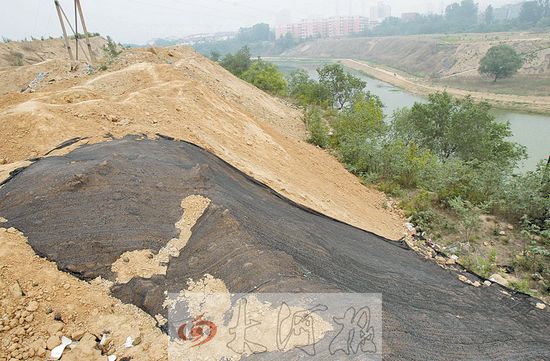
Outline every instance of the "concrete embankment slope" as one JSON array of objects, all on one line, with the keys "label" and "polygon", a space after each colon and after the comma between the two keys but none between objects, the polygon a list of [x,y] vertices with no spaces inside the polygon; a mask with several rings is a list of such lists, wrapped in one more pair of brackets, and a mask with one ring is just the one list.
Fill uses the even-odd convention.
[{"label": "concrete embankment slope", "polygon": [[[167,293],[176,293],[186,289],[189,279],[200,279],[206,272],[222,280],[230,292],[336,292],[382,293],[384,321],[383,335],[385,357],[392,360],[483,360],[536,360],[550,358],[550,312],[534,308],[534,301],[521,295],[510,295],[497,284],[477,288],[459,281],[457,272],[440,268],[437,264],[423,259],[405,246],[329,218],[292,202],[205,151],[191,144],[164,139],[150,140],[139,137],[127,137],[123,139],[83,146],[65,155],[41,159],[17,175],[0,189],[0,215],[9,220],[7,225],[23,230],[35,252],[57,263],[60,268],[84,279],[102,278],[115,283],[111,288],[112,294],[124,302],[134,304],[153,316],[160,314],[166,316],[163,306]],[[165,244],[179,234],[174,227],[181,215],[180,203],[184,207],[183,219],[191,211],[189,235],[176,257],[166,258],[164,269],[142,276],[143,268],[124,280],[120,280],[121,268],[132,268],[135,261],[149,266],[163,251]],[[198,198],[207,200],[199,209],[185,200]],[[152,257],[140,257],[141,252],[151,252]]]}]

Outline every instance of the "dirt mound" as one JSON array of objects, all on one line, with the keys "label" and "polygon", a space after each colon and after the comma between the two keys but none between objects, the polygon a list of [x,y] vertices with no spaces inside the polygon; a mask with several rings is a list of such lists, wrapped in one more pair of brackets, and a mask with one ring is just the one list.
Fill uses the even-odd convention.
[{"label": "dirt mound", "polygon": [[[381,193],[365,187],[336,160],[325,152],[304,142],[305,132],[301,112],[246,83],[188,48],[126,50],[107,71],[91,75],[75,74],[69,77],[50,75],[37,85],[35,92],[27,94],[10,92],[0,97],[0,129],[4,142],[0,142],[0,158],[9,163],[42,155],[63,141],[76,137],[88,137],[88,142],[100,141],[107,132],[116,137],[141,133],[153,136],[158,133],[193,142],[207,149],[248,174],[267,184],[295,201],[332,216],[390,238],[397,239],[403,236],[403,221],[399,213],[391,211],[392,207]],[[19,75],[11,71],[0,72],[3,87],[18,83]],[[17,89],[31,81],[35,74],[27,66],[29,77],[18,84]]]},{"label": "dirt mound", "polygon": [[[44,62],[48,60],[57,59],[69,60],[69,56],[62,38],[52,39],[26,41],[16,42],[12,41],[0,43],[0,68],[5,67],[16,67]],[[102,49],[106,42],[104,38],[98,36],[89,38],[92,46],[92,50],[96,56],[101,58],[103,54]],[[85,55],[79,52],[80,58],[85,59]],[[85,44],[83,39],[79,44],[80,47]],[[74,40],[72,40],[71,46],[74,46]]]},{"label": "dirt mound", "polygon": [[0,189],[0,215],[8,219],[6,224],[22,230],[37,253],[55,261],[63,269],[87,280],[100,276],[114,283],[118,280],[110,267],[120,259],[129,266],[136,260],[128,256],[135,252],[149,251],[151,255],[142,259],[155,260],[179,233],[191,232],[177,253],[164,259],[166,271],[145,276],[136,275],[128,282],[119,281],[111,287],[112,294],[123,301],[137,305],[153,316],[160,314],[166,317],[163,306],[167,293],[178,293],[187,288],[188,279],[200,279],[206,272],[223,281],[229,292],[335,292],[383,293],[384,307],[384,353],[391,359],[438,359],[443,349],[448,359],[515,359],[519,357],[541,359],[550,357],[550,313],[536,310],[531,299],[503,294],[499,286],[475,288],[460,281],[455,272],[444,270],[433,263],[424,261],[406,247],[334,220],[298,205],[256,182],[218,158],[191,144],[162,139],[154,140],[128,138],[81,147],[63,156],[45,158],[26,168]]}]

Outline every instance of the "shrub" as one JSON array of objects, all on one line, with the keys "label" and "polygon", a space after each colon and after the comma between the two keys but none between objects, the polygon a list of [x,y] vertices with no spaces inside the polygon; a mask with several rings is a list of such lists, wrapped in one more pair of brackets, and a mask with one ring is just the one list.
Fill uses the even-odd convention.
[{"label": "shrub", "polygon": [[490,105],[484,102],[476,103],[470,96],[462,99],[454,98],[447,92],[430,94],[428,103],[415,103],[410,111],[397,112],[394,120],[395,134],[407,141],[413,141],[424,146],[434,153],[441,161],[446,161],[454,157],[467,161],[476,160],[482,162],[492,161],[500,164],[504,168],[513,168],[519,160],[525,157],[525,148],[507,140],[512,135],[509,124],[497,122],[494,116],[490,112]]},{"label": "shrub", "polygon": [[258,59],[252,63],[252,65],[241,75],[242,79],[247,81],[257,87],[274,95],[283,96],[287,95],[287,83],[282,74],[274,64],[266,62],[260,59]]},{"label": "shrub", "polygon": [[483,208],[475,206],[468,201],[463,201],[459,196],[448,201],[450,207],[454,210],[458,217],[459,230],[462,235],[468,244],[473,238],[475,234],[480,228],[482,223],[480,218]]},{"label": "shrub", "polygon": [[247,46],[245,46],[234,54],[229,53],[221,60],[220,64],[226,69],[235,75],[240,77],[243,73],[249,69],[252,64],[250,50]]},{"label": "shrub", "polygon": [[537,220],[541,226],[543,221],[549,218],[550,214],[550,167],[542,162],[540,162],[535,171],[530,171],[522,175],[517,175],[509,178],[495,201],[497,210],[501,213],[517,221],[524,217],[532,221]]},{"label": "shrub", "polygon": [[8,55],[7,54],[7,59],[8,63],[12,66],[20,66],[24,65],[24,60],[23,62],[24,57],[22,53],[14,51],[10,51]]},{"label": "shrub", "polygon": [[309,78],[308,74],[305,70],[299,69],[291,73],[288,78],[288,91],[290,96],[301,106],[316,105],[326,107],[328,106],[330,102],[328,93],[324,87],[323,87],[317,82]]},{"label": "shrub", "polygon": [[322,148],[326,148],[328,146],[329,130],[329,126],[323,121],[321,110],[315,107],[307,110],[304,119],[306,127],[309,132],[308,142],[316,145]]},{"label": "shrub", "polygon": [[106,55],[111,61],[117,57],[121,54],[122,50],[119,50],[118,46],[117,45],[110,36],[107,36],[107,43],[104,45],[103,50]]}]

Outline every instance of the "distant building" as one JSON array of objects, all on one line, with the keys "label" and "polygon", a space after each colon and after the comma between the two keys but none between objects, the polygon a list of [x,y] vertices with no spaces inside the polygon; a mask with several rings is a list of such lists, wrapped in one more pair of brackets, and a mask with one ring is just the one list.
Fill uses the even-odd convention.
[{"label": "distant building", "polygon": [[174,43],[179,44],[188,45],[192,45],[201,43],[218,41],[227,40],[234,38],[237,34],[237,32],[219,32],[215,33],[208,33],[194,34],[186,36],[182,38],[174,39]]},{"label": "distant building", "polygon": [[392,16],[391,15],[391,6],[381,1],[377,3],[377,5],[370,8],[370,20],[378,21],[382,21],[387,18]]},{"label": "distant building", "polygon": [[313,37],[322,37],[320,38],[345,36],[364,31],[368,25],[368,19],[361,16],[338,16],[317,20],[305,20],[305,19],[298,23],[284,25],[275,27],[275,33],[277,40],[289,33],[295,38],[302,39]]},{"label": "distant building", "polygon": [[420,14],[416,12],[408,12],[406,13],[402,13],[401,15],[401,19],[405,21],[413,21],[420,17]]}]

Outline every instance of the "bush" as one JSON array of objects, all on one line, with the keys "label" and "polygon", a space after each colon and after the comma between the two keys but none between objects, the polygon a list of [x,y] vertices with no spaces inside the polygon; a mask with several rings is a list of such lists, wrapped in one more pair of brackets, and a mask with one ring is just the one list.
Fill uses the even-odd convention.
[{"label": "bush", "polygon": [[288,91],[290,96],[301,106],[314,105],[326,107],[330,104],[329,96],[325,88],[324,88],[317,82],[309,78],[308,74],[305,70],[299,69],[291,73],[288,78]]},{"label": "bush", "polygon": [[450,207],[454,210],[458,217],[458,223],[460,232],[463,236],[466,242],[469,243],[473,238],[475,234],[480,228],[482,223],[480,218],[483,208],[474,206],[473,204],[468,201],[464,201],[459,196],[448,201]]},{"label": "bush", "polygon": [[247,81],[257,87],[274,95],[283,96],[287,96],[287,83],[283,75],[274,64],[266,62],[260,59],[258,59],[252,63],[252,65],[241,75],[242,79]]},{"label": "bush", "polygon": [[6,58],[8,62],[11,66],[20,66],[24,65],[24,57],[22,53],[14,51],[10,51]]},{"label": "bush", "polygon": [[477,160],[481,162],[493,161],[500,164],[504,168],[514,168],[518,161],[525,157],[525,148],[507,139],[512,135],[509,124],[497,122],[495,118],[490,112],[490,105],[484,102],[476,103],[470,96],[459,100],[445,92],[430,94],[428,103],[415,103],[410,111],[397,112],[394,121],[394,133],[406,141],[413,141],[417,144],[421,144],[430,150],[442,161],[446,161],[454,157],[467,161]]},{"label": "bush", "polygon": [[530,171],[522,175],[517,175],[509,178],[495,201],[497,211],[517,221],[525,216],[530,220],[537,220],[540,224],[550,217],[550,167],[542,162],[540,162],[535,171]]},{"label": "bush", "polygon": [[239,77],[246,71],[249,69],[252,64],[250,52],[249,47],[245,46],[238,51],[234,54],[229,53],[221,60],[220,64],[226,69],[235,75]]},{"label": "bush", "polygon": [[333,125],[333,130],[334,134],[331,140],[332,145],[337,151],[342,161],[348,165],[349,169],[358,174],[373,173],[375,174],[380,167],[379,162],[379,157],[383,143],[382,137],[385,133],[387,128],[383,120],[383,115],[382,110],[378,104],[374,99],[367,99],[364,97],[357,97],[351,106],[340,113],[337,117]]},{"label": "bush", "polygon": [[306,111],[304,121],[307,129],[309,133],[308,142],[316,145],[322,148],[326,148],[328,146],[329,132],[329,128],[322,118],[322,114],[319,108],[314,107]]},{"label": "bush", "polygon": [[121,54],[122,50],[118,50],[118,46],[117,45],[110,36],[107,36],[107,43],[104,45],[103,50],[106,55],[109,59],[111,61]]}]

